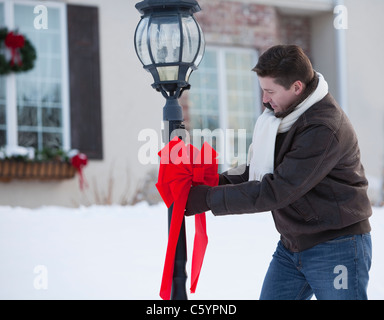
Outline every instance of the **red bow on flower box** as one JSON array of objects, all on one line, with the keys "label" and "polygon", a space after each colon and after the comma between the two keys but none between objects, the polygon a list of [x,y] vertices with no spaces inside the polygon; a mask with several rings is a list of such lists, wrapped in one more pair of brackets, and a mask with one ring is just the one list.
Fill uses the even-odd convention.
[{"label": "red bow on flower box", "polygon": [[71,163],[74,168],[76,168],[77,171],[79,175],[80,189],[83,190],[85,185],[86,187],[88,186],[85,179],[83,175],[83,167],[87,165],[88,161],[88,159],[86,155],[82,153],[78,153],[71,158]]},{"label": "red bow on flower box", "polygon": [[[159,173],[158,182],[156,186],[161,196],[168,208],[173,204],[173,209],[164,268],[160,293],[160,297],[165,300],[169,300],[170,298],[174,266],[175,253],[189,192],[192,185],[194,186],[203,184],[211,186],[216,186],[219,182],[217,152],[205,141],[200,152],[197,148],[190,144],[186,146],[183,141],[175,137],[158,153],[161,159]],[[206,220],[205,213],[195,215],[195,235],[191,271],[191,293],[195,292],[208,241],[206,230]]]}]

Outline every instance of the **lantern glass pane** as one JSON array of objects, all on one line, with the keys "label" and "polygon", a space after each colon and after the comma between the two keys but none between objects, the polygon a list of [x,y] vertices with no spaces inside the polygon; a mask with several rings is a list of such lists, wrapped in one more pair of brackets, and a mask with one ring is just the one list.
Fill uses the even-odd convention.
[{"label": "lantern glass pane", "polygon": [[188,82],[189,82],[190,75],[192,74],[193,70],[192,68],[189,68],[186,75],[185,81]]},{"label": "lantern glass pane", "polygon": [[196,21],[190,16],[186,16],[182,18],[183,32],[183,54],[182,61],[188,63],[193,63],[194,60],[198,52],[199,46],[199,30]]},{"label": "lantern glass pane", "polygon": [[201,35],[201,39],[200,40],[201,42],[199,52],[197,57],[195,61],[195,66],[199,66],[203,58],[205,50],[205,41],[203,33],[199,24],[197,23],[198,28]]},{"label": "lantern glass pane", "polygon": [[136,47],[138,56],[143,64],[144,65],[148,65],[152,64],[149,52],[148,43],[148,27],[149,17],[146,17],[141,20],[138,26],[136,33]]},{"label": "lantern glass pane", "polygon": [[177,15],[172,16],[165,16],[153,17],[150,27],[150,45],[153,57],[156,64],[163,63],[175,63],[180,62],[180,41],[181,43],[180,30],[179,19]]},{"label": "lantern glass pane", "polygon": [[158,67],[157,69],[160,79],[160,81],[176,81],[178,80],[179,68],[178,66],[168,66],[166,67]]}]

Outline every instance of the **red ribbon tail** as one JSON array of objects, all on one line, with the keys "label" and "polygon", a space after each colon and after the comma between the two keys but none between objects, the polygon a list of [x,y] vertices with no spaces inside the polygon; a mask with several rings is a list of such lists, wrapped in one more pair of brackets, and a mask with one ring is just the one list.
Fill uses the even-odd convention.
[{"label": "red ribbon tail", "polygon": [[195,215],[195,233],[193,255],[192,259],[191,274],[191,285],[190,292],[195,293],[199,277],[203,262],[208,242],[208,238],[206,230],[206,217],[205,212],[201,214]]},{"label": "red ribbon tail", "polygon": [[160,297],[164,300],[170,300],[172,285],[174,267],[174,263],[176,248],[179,237],[181,227],[184,216],[184,212],[187,199],[189,193],[189,189],[184,190],[183,194],[174,202],[171,223],[169,233],[167,249],[165,261],[161,286],[160,291]]},{"label": "red ribbon tail", "polygon": [[22,66],[22,62],[21,55],[19,50],[16,50],[15,60],[17,60],[17,63],[20,68]]},{"label": "red ribbon tail", "polygon": [[174,265],[174,261],[172,262],[167,261],[167,257],[164,266],[163,274],[160,292],[160,297],[164,300],[170,300],[172,286],[173,276]]},{"label": "red ribbon tail", "polygon": [[10,65],[13,66],[14,66],[16,57],[16,48],[11,48],[11,58]]},{"label": "red ribbon tail", "polygon": [[77,168],[77,169],[79,176],[79,180],[80,190],[84,190],[84,187],[88,188],[88,184],[83,174],[82,168]]}]

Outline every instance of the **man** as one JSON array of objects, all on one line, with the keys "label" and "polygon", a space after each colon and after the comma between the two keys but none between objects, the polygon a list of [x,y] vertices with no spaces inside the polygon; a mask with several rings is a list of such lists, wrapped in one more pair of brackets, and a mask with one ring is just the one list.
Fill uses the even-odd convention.
[{"label": "man", "polygon": [[317,299],[367,299],[367,289],[371,260],[370,217],[372,213],[367,193],[367,180],[361,163],[357,137],[346,115],[328,92],[328,85],[322,75],[314,71],[310,61],[299,46],[273,46],[261,56],[257,65],[253,70],[257,73],[263,94],[263,102],[266,108],[256,123],[245,172],[240,175],[231,175],[228,171],[220,176],[220,185],[216,187],[200,186],[191,188],[186,208],[186,216],[211,210],[215,216],[272,211],[275,224],[281,237],[265,278],[260,299],[310,299],[314,293]]}]

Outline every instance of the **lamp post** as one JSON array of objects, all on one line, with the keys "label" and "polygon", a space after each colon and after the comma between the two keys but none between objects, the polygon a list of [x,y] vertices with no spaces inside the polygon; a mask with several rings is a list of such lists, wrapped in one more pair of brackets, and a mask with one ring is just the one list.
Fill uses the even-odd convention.
[{"label": "lamp post", "polygon": [[[153,88],[162,93],[166,100],[163,110],[163,117],[165,133],[163,139],[165,143],[169,142],[174,131],[180,129],[184,129],[182,109],[178,101],[184,91],[190,89],[189,78],[192,72],[197,69],[203,57],[205,46],[203,34],[199,25],[192,15],[201,10],[197,0],[145,0],[136,4],[136,8],[142,15],[135,33],[135,50],[145,69],[151,73],[154,79]],[[186,242],[185,221],[183,221],[176,250],[171,296],[171,300],[187,300],[187,295],[185,287],[187,278],[186,271]],[[168,211],[168,221],[169,227],[172,217],[172,205]]]}]

